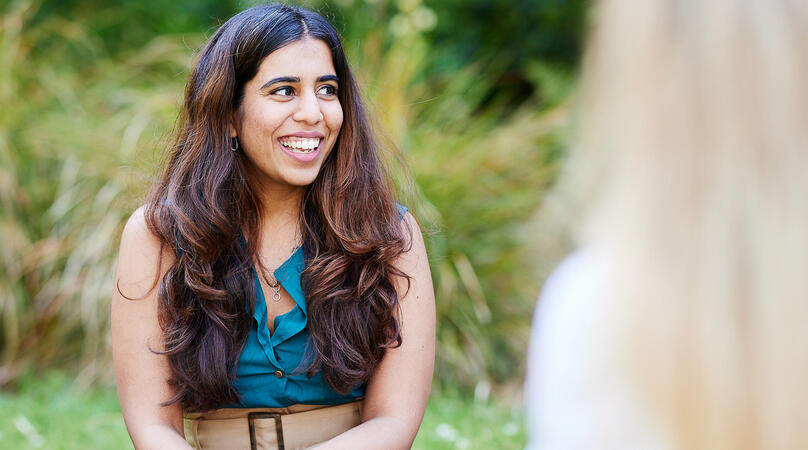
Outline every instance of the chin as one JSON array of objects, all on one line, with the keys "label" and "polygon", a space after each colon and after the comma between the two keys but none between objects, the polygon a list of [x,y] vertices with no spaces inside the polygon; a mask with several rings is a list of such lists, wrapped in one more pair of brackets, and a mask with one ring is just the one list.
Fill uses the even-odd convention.
[{"label": "chin", "polygon": [[285,180],[288,184],[292,186],[303,187],[311,185],[316,179],[319,174],[319,170],[317,173],[311,174],[300,174],[299,176],[289,177]]}]

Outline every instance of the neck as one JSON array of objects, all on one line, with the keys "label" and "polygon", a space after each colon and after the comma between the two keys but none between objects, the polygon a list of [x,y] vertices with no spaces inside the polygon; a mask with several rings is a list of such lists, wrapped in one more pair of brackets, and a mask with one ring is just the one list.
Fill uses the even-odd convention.
[{"label": "neck", "polygon": [[294,189],[266,189],[262,191],[261,200],[263,212],[262,211],[261,224],[262,234],[267,234],[283,239],[296,237],[302,200],[306,188],[296,188]]},{"label": "neck", "polygon": [[278,251],[278,256],[286,253],[289,249],[299,245],[299,219],[303,196],[307,187],[299,186],[277,185],[263,185],[259,188],[259,197],[262,205],[261,230],[261,238],[260,252],[268,256]]},{"label": "neck", "polygon": [[277,289],[271,285],[278,281],[275,277],[274,272],[281,264],[289,258],[300,245],[299,218],[302,200],[306,187],[274,186],[260,190],[260,198],[263,209],[261,219],[259,245],[256,263],[272,289]]},{"label": "neck", "polygon": [[259,252],[261,256],[270,267],[286,258],[291,249],[298,245],[300,239],[299,220],[303,197],[306,191],[307,186],[293,186],[286,184],[275,183],[260,174],[253,172],[249,166],[248,172],[251,183],[262,206],[262,214],[260,218]]},{"label": "neck", "polygon": [[302,199],[305,192],[305,187],[275,187],[277,188],[262,189],[260,196],[261,203],[263,207],[263,216],[261,219],[263,223],[272,223],[281,220],[292,218],[296,220],[299,215]]},{"label": "neck", "polygon": [[306,190],[306,186],[293,186],[286,184],[281,184],[270,181],[264,175],[259,173],[250,163],[247,168],[247,174],[249,182],[253,187],[256,194],[262,206],[262,216],[260,219],[262,225],[268,225],[279,222],[286,222],[291,217],[296,221],[299,216],[300,209],[303,196]]}]

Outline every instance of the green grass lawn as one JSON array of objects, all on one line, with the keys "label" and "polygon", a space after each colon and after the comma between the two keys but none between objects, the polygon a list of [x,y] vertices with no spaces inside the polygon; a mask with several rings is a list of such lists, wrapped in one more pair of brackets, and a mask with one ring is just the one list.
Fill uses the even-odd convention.
[{"label": "green grass lawn", "polygon": [[[15,392],[0,392],[0,447],[7,449],[109,449],[132,448],[122,419],[114,388],[80,392],[72,388],[71,379],[59,373],[53,372],[41,377],[24,377],[16,386]],[[500,406],[476,403],[458,396],[433,396],[430,400],[422,426],[413,448],[419,449],[524,449],[525,437],[521,414]]]}]

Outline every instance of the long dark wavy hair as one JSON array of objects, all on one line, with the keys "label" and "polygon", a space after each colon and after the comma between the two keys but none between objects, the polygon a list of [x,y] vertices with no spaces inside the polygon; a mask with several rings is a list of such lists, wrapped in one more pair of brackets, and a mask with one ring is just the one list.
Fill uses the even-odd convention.
[{"label": "long dark wavy hair", "polygon": [[306,265],[302,277],[306,297],[311,340],[303,365],[309,377],[320,369],[328,385],[343,394],[370,377],[387,348],[402,344],[397,314],[399,300],[394,282],[398,276],[410,283],[408,276],[394,267],[394,260],[409,248],[411,232],[401,219],[387,177],[377,155],[376,144],[337,32],[321,15],[303,8],[274,4],[246,9],[223,24],[204,47],[187,83],[176,139],[168,152],[164,172],[148,198],[145,217],[151,231],[178,256],[158,284],[159,321],[163,331],[164,347],[159,351],[167,356],[171,370],[169,383],[176,393],[166,404],[181,402],[188,410],[204,410],[237,402],[239,395],[233,387],[237,361],[250,329],[255,296],[252,270],[258,251],[262,206],[249,174],[250,161],[239,152],[231,152],[230,123],[242,100],[245,83],[255,76],[264,57],[277,49],[304,38],[320,39],[329,46],[339,81],[338,97],[345,117],[337,141],[315,181],[305,189],[299,219]]}]

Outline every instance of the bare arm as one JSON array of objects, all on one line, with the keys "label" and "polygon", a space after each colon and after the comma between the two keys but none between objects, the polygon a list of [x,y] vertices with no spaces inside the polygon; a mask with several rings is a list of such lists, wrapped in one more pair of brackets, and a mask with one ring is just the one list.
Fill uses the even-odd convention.
[{"label": "bare arm", "polygon": [[367,386],[362,424],[314,448],[321,449],[410,449],[421,423],[428,399],[433,374],[435,345],[435,306],[433,286],[423,239],[415,219],[409,213],[405,216],[413,232],[412,248],[400,257],[397,267],[412,278],[409,292],[405,280],[399,280],[397,289],[401,298],[400,320],[402,340],[401,347],[388,349]]},{"label": "bare arm", "polygon": [[161,278],[175,258],[168,250],[163,250],[162,263],[158,265],[161,250],[159,240],[148,230],[142,207],[132,215],[127,223],[122,236],[111,309],[112,352],[119,399],[126,426],[136,449],[191,449],[184,437],[181,405],[161,406],[173,394],[168,384],[169,368],[166,357],[153,353],[151,349],[159,350],[163,349],[162,336],[157,317],[157,288],[151,289],[157,275]]}]

